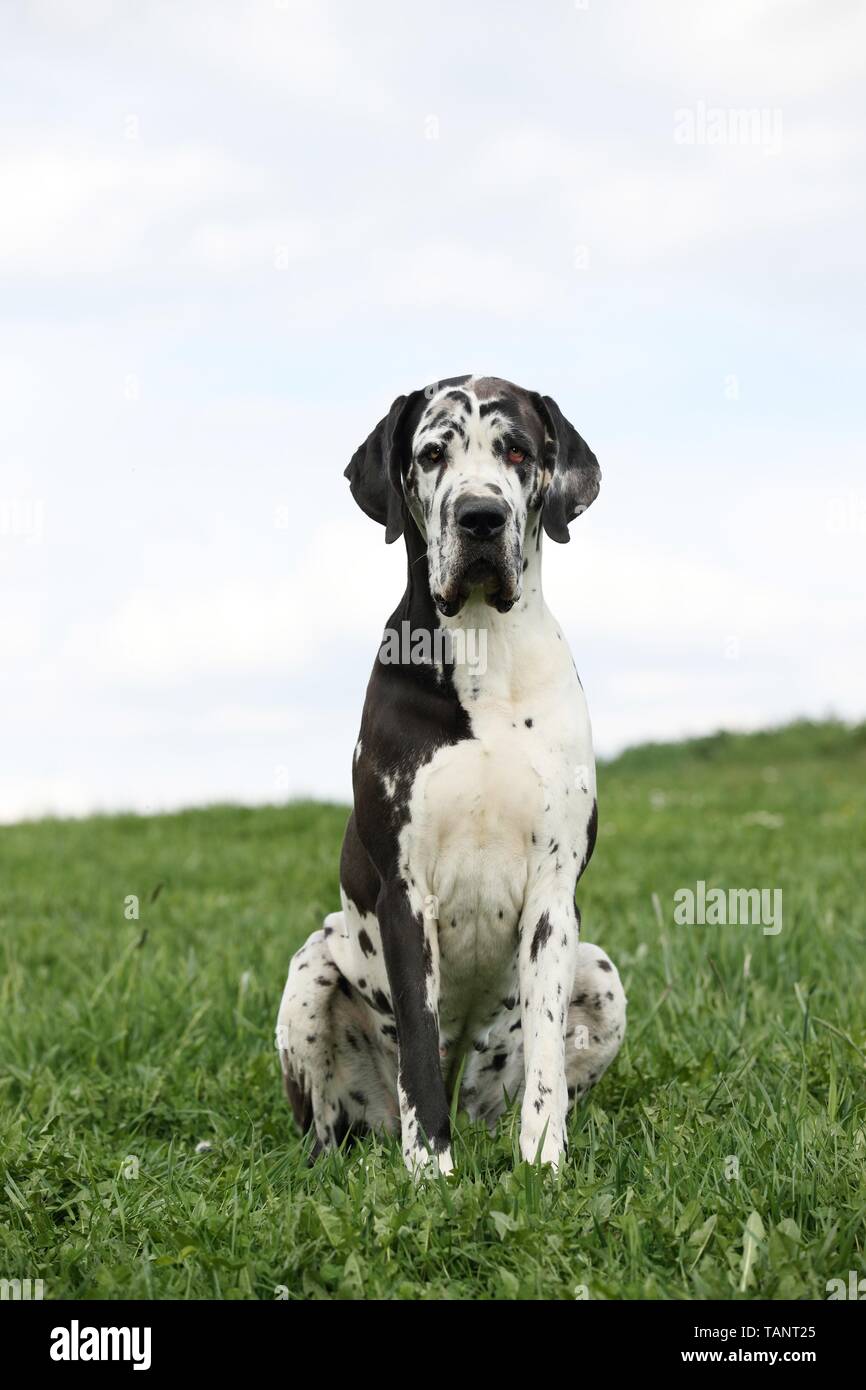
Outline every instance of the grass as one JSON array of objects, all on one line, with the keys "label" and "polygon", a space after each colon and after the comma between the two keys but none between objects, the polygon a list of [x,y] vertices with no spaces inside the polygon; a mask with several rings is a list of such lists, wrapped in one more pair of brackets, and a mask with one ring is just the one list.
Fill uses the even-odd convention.
[{"label": "grass", "polygon": [[[23,824],[0,832],[0,1277],[43,1278],[46,1298],[249,1298],[825,1298],[827,1280],[864,1270],[866,1191],[866,906],[862,884],[866,838],[866,729],[827,724],[633,750],[600,771],[601,827],[596,855],[578,891],[586,936],[607,948],[620,967],[630,1002],[629,1034],[618,1061],[571,1125],[570,1158],[559,1179],[516,1161],[516,1116],[507,1115],[493,1138],[458,1119],[458,1175],[414,1188],[391,1141],[372,1141],[309,1166],[281,1094],[271,1033],[289,954],[337,903],[337,859],[345,809],[312,803],[254,810],[219,808],[151,818],[129,816]],[[784,930],[772,937],[755,926],[674,926],[673,893],[700,879],[720,887],[781,887],[784,895]],[[129,894],[141,901],[138,920],[124,915]]]}]

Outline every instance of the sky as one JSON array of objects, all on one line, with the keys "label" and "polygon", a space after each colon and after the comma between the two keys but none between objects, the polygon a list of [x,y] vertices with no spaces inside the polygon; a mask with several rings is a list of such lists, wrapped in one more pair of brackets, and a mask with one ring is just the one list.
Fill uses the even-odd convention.
[{"label": "sky", "polygon": [[403,589],[405,553],[352,504],[342,469],[397,395],[460,372],[498,375],[553,396],[599,457],[602,491],[565,546],[546,545],[544,591],[568,638],[588,697],[597,751],[607,756],[632,743],[831,714],[855,720],[866,715],[866,481],[864,477],[864,216],[866,200],[866,9],[855,0],[566,0],[426,5],[268,0],[232,3],[12,0],[0,10],[0,819],[312,796],[346,800],[363,694],[385,621]]}]

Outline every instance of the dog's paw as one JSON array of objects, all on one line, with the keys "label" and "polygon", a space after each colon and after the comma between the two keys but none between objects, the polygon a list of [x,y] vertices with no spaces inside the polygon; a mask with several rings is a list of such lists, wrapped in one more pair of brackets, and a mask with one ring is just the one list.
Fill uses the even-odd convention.
[{"label": "dog's paw", "polygon": [[565,1156],[564,1124],[548,1112],[536,1113],[534,1106],[528,1115],[525,1109],[522,1117],[519,1141],[520,1152],[522,1159],[532,1164],[539,1162],[557,1172]]},{"label": "dog's paw", "polygon": [[404,1161],[408,1170],[415,1180],[419,1181],[423,1178],[435,1177],[439,1174],[447,1175],[455,1171],[450,1148],[446,1148],[440,1152],[432,1152],[426,1148],[408,1147],[403,1150]]},{"label": "dog's paw", "polygon": [[447,1149],[436,1156],[437,1167],[439,1172],[444,1175],[448,1175],[454,1171],[454,1165],[450,1149]]},{"label": "dog's paw", "polygon": [[522,1131],[520,1137],[520,1150],[522,1158],[528,1162],[534,1164],[538,1161],[544,1166],[549,1166],[554,1172],[558,1171],[565,1156],[565,1145],[557,1136],[545,1135],[543,1142],[540,1135],[528,1134]]}]

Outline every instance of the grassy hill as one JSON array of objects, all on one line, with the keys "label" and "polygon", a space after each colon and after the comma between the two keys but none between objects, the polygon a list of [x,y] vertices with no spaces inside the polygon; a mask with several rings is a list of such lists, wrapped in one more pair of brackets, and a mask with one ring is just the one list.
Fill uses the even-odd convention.
[{"label": "grassy hill", "polygon": [[[516,1116],[506,1116],[494,1138],[458,1123],[458,1176],[415,1190],[392,1143],[372,1141],[308,1167],[281,1093],[271,1034],[289,955],[337,904],[337,858],[346,809],[316,804],[31,823],[0,830],[0,1277],[43,1278],[46,1297],[335,1297],[459,1298],[824,1297],[827,1280],[864,1269],[866,1237],[866,727],[799,724],[775,732],[638,748],[600,769],[600,834],[595,856],[578,891],[586,938],[605,946],[620,968],[630,1003],[629,1030],[620,1058],[572,1123],[570,1158],[559,1180],[515,1161]],[[673,894],[700,881],[714,887],[782,889],[783,929],[773,936],[756,926],[676,926]]]}]

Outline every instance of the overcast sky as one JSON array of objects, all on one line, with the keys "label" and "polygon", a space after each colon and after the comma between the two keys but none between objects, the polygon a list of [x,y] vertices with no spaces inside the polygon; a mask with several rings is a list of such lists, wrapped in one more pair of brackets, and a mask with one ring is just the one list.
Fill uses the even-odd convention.
[{"label": "overcast sky", "polygon": [[311,795],[345,798],[363,693],[384,621],[402,591],[404,552],[353,506],[341,470],[396,394],[462,371],[497,374],[552,395],[598,454],[603,476],[599,501],[572,528],[572,545],[545,547],[546,598],[566,629],[589,700],[597,748],[810,715],[866,713],[866,480],[864,476],[864,266],[866,9],[856,0],[604,0],[424,5],[266,0],[247,4],[24,0],[0,8],[0,285],[4,307],[0,329],[0,817]]}]

